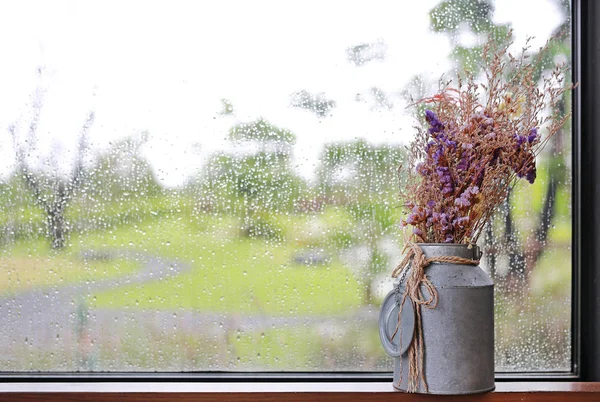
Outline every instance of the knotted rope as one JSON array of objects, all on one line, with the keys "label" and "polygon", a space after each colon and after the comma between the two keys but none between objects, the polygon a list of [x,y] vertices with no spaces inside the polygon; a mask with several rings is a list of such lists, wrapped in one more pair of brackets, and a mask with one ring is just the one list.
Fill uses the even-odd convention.
[{"label": "knotted rope", "polygon": [[[401,317],[404,302],[408,296],[414,306],[415,316],[415,329],[408,350],[409,375],[407,392],[413,393],[418,391],[419,383],[423,384],[424,391],[429,392],[424,372],[424,352],[423,333],[421,313],[421,306],[431,309],[436,308],[438,301],[438,293],[436,288],[425,274],[425,267],[434,262],[468,265],[478,265],[480,261],[456,256],[443,256],[427,258],[419,245],[407,240],[402,253],[408,249],[408,252],[400,263],[392,272],[392,277],[397,278],[403,271],[411,269],[406,281],[405,290],[401,300],[398,315],[398,322],[392,338],[400,331],[400,343],[402,338]],[[400,375],[399,386],[402,381],[402,358],[400,355]],[[428,293],[429,297],[425,299],[423,288]]]}]

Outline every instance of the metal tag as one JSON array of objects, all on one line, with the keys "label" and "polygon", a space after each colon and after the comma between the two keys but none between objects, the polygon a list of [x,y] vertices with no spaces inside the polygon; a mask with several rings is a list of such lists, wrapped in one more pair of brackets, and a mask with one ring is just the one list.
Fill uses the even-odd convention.
[{"label": "metal tag", "polygon": [[[414,332],[414,320],[415,322],[413,303],[408,297],[404,300],[401,319],[401,331],[402,339],[400,343],[400,331],[392,338],[398,322],[399,303],[404,292],[404,287],[402,286],[397,289],[390,291],[383,302],[379,318],[379,328],[380,336],[383,347],[387,354],[393,357],[398,357],[406,353],[412,340]],[[400,298],[397,302],[397,294],[400,294]]]}]

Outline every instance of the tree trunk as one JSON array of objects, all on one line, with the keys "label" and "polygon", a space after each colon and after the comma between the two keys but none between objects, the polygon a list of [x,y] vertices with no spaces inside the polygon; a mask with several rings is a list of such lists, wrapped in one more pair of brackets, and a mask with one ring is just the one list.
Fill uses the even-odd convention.
[{"label": "tree trunk", "polygon": [[556,198],[558,190],[558,180],[554,175],[550,175],[550,181],[546,190],[545,198],[542,210],[540,216],[540,221],[538,227],[535,232],[535,236],[531,238],[526,247],[526,274],[529,275],[543,254],[547,241],[551,224],[556,212]]},{"label": "tree trunk", "polygon": [[[509,271],[506,280],[507,287],[512,288],[516,286],[528,286],[531,273],[541,257],[547,244],[550,225],[555,218],[556,210],[556,197],[558,192],[559,182],[563,177],[557,177],[555,169],[551,166],[543,205],[536,221],[537,223],[537,228],[534,232],[533,236],[530,236],[523,248],[517,246],[515,229],[512,220],[512,215],[509,207],[505,220],[505,244],[507,247],[509,255]],[[559,132],[550,145],[554,155],[560,155],[559,150],[559,137],[561,133]],[[564,166],[564,160],[559,158],[558,163]]]},{"label": "tree trunk", "polygon": [[486,260],[490,276],[494,278],[496,274],[496,251],[498,247],[495,241],[494,235],[494,231],[492,226],[492,222],[488,222],[486,226],[484,240],[484,253]]},{"label": "tree trunk", "polygon": [[51,245],[52,249],[61,249],[65,247],[66,243],[67,232],[67,228],[64,214],[64,210],[59,208],[55,208],[48,213],[47,217],[48,231],[51,241]]},{"label": "tree trunk", "polygon": [[371,288],[372,282],[371,278],[369,276],[369,278],[365,280],[364,295],[363,294],[364,300],[364,305],[371,305],[373,302],[373,297]]},{"label": "tree trunk", "polygon": [[61,249],[65,247],[67,234],[67,226],[65,214],[65,209],[69,201],[70,195],[64,182],[60,182],[57,187],[56,195],[54,201],[47,209],[47,216],[49,227],[49,233],[51,241],[51,245],[52,249]]}]

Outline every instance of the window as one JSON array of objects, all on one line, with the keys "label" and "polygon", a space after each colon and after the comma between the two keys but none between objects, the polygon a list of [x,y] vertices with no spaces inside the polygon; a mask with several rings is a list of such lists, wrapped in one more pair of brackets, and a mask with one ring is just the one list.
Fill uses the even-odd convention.
[{"label": "window", "polygon": [[[11,15],[1,26],[0,49],[12,59],[0,67],[0,125],[6,134],[0,137],[0,313],[2,317],[0,371],[13,372],[352,372],[385,373],[392,366],[380,346],[376,328],[379,303],[391,286],[388,276],[401,256],[396,168],[403,159],[413,123],[405,106],[435,90],[441,73],[452,79],[458,68],[477,69],[478,48],[485,36],[513,28],[516,49],[534,35],[533,50],[559,29],[571,33],[570,2],[450,1],[341,3],[333,2],[127,2],[118,6],[104,2],[42,2],[3,4],[1,15]],[[493,221],[484,244],[485,266],[497,282],[497,371],[509,373],[573,373],[575,364],[572,327],[572,125],[553,138],[539,162],[539,180],[532,186],[522,182]],[[572,59],[569,33],[554,50],[552,61]],[[565,114],[571,109],[571,99],[563,99]]]}]

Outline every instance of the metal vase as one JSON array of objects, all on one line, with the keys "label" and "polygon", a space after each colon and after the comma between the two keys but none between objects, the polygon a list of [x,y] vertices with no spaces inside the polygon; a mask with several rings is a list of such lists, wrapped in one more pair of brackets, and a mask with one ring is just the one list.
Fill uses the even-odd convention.
[{"label": "metal vase", "polygon": [[[444,263],[433,263],[425,268],[425,273],[438,291],[438,305],[435,309],[421,308],[424,349],[424,372],[429,394],[469,394],[490,391],[495,388],[494,375],[494,306],[493,281],[479,266]],[[404,305],[401,318],[402,342],[398,333],[392,337],[398,321],[399,295],[405,293],[402,282],[398,288],[387,295],[382,306],[379,322],[381,340],[386,352],[394,358],[394,387],[403,391],[407,391],[408,370],[409,366],[407,349],[413,340],[414,326],[414,306],[407,298]],[[477,260],[482,256],[478,247],[459,244],[419,244],[427,258],[443,256],[455,256]],[[426,393],[421,383],[417,392]]]}]

